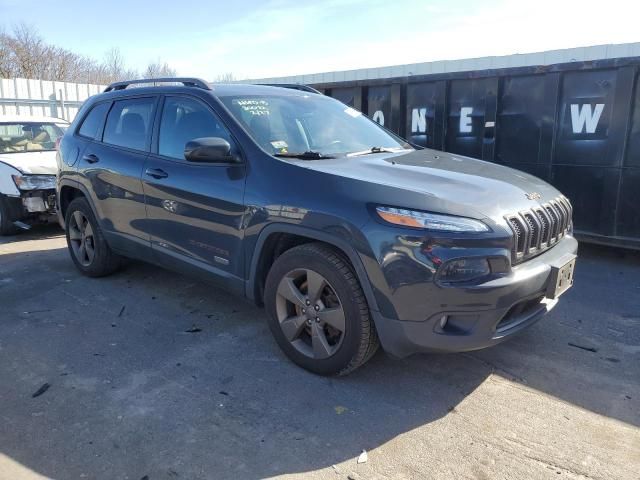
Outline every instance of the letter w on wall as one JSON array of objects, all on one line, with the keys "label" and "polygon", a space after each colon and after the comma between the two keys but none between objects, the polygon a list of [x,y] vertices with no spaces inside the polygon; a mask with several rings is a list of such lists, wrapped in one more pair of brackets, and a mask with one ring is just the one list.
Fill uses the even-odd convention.
[{"label": "letter w on wall", "polygon": [[601,116],[606,104],[598,103],[593,110],[591,104],[570,104],[571,112],[572,130],[574,134],[586,133],[591,134],[595,133]]}]

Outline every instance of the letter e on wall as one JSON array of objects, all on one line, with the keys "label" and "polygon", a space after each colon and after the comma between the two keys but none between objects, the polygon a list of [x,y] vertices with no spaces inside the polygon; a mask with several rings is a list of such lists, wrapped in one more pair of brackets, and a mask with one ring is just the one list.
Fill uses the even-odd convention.
[{"label": "letter e on wall", "polygon": [[473,112],[473,107],[462,107],[460,110],[460,122],[459,129],[460,133],[472,133],[472,120],[471,116]]}]

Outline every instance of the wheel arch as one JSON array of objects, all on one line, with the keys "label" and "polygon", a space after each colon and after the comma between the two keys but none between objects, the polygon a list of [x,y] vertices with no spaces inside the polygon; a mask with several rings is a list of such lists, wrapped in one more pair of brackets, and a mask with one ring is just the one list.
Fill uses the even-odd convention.
[{"label": "wheel arch", "polygon": [[263,229],[257,239],[249,265],[249,273],[245,288],[245,295],[259,306],[263,304],[262,298],[266,276],[272,264],[278,256],[293,247],[304,243],[321,242],[332,246],[348,260],[353,268],[364,292],[371,313],[378,312],[378,307],[373,290],[363,263],[355,248],[345,240],[330,234],[301,226],[285,224],[271,224]]},{"label": "wheel arch", "polygon": [[100,221],[90,196],[84,186],[77,182],[61,180],[58,189],[58,217],[60,225],[65,229],[65,222],[66,210],[69,205],[75,198],[81,197],[85,197],[92,210],[97,220]]}]

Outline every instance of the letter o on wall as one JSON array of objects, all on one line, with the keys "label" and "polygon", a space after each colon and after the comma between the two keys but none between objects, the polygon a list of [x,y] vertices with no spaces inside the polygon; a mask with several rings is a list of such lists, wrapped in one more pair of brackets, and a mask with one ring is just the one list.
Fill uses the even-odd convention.
[{"label": "letter o on wall", "polygon": [[384,118],[384,114],[381,110],[377,110],[373,115],[372,118],[374,121],[378,123],[382,126],[384,126],[385,119]]}]

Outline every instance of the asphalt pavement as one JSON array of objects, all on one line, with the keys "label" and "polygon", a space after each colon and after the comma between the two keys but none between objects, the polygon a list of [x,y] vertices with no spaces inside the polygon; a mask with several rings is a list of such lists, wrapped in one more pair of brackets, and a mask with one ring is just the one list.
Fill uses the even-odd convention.
[{"label": "asphalt pavement", "polygon": [[[574,288],[565,294],[553,312],[526,332],[499,346],[472,353],[444,355],[417,355],[400,361],[379,353],[364,367],[344,378],[323,378],[299,369],[282,355],[267,329],[264,311],[203,282],[136,262],[109,278],[89,279],[78,274],[69,258],[63,235],[54,225],[0,240],[0,479],[245,479],[272,477],[326,479],[640,479],[640,254],[581,244]],[[366,463],[356,460],[366,450]]]}]

